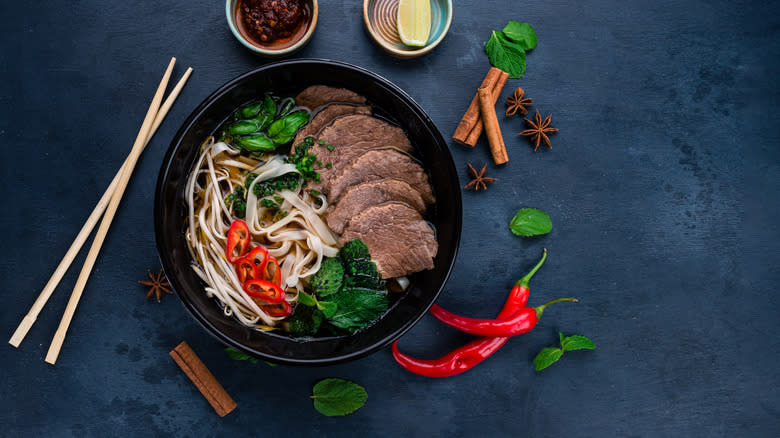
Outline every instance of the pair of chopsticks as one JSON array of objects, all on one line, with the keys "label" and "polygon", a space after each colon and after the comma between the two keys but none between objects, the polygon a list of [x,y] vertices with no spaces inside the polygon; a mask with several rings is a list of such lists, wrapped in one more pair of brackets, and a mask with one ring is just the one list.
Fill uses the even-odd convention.
[{"label": "pair of chopsticks", "polygon": [[172,58],[156,91],[133,146],[128,156],[79,233],[39,296],[12,336],[9,343],[17,348],[36,320],[39,314],[99,220],[103,216],[97,231],[62,318],[44,361],[53,365],[56,361],[85,286],[96,260],[138,159],[168,112],[192,72],[192,68],[188,68],[182,77],[170,93],[166,100],[162,102],[164,92],[167,87],[176,59]]}]

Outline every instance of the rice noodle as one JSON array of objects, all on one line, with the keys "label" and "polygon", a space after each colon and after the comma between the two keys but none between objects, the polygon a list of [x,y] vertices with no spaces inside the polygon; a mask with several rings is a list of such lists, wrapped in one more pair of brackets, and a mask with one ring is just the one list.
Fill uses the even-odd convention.
[{"label": "rice noodle", "polygon": [[304,189],[301,183],[295,191],[286,189],[274,194],[282,199],[281,208],[287,215],[274,221],[268,219],[271,215],[254,193],[255,184],[290,173],[299,173],[294,164],[286,163],[282,156],[274,155],[265,156],[259,161],[240,156],[239,151],[222,142],[216,142],[212,136],[201,145],[200,154],[186,184],[186,197],[189,225],[186,236],[194,262],[192,268],[207,285],[205,292],[220,303],[226,316],[234,316],[244,325],[260,328],[275,325],[285,317],[272,317],[244,292],[234,268],[226,259],[225,252],[227,231],[234,219],[232,208],[224,199],[238,187],[244,185],[243,172],[250,171],[258,175],[246,191],[246,222],[249,228],[252,242],[267,246],[270,255],[279,261],[282,286],[286,291],[286,301],[292,305],[297,301],[298,292],[304,289],[310,276],[317,272],[324,257],[331,257],[337,255],[336,239],[322,218],[328,206],[326,198],[322,195],[314,196]]}]

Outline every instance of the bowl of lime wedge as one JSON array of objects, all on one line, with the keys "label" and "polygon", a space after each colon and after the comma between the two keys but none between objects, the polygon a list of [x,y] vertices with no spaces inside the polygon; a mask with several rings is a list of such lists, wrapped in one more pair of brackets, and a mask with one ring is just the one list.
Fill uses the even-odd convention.
[{"label": "bowl of lime wedge", "polygon": [[370,37],[385,51],[391,55],[400,58],[414,58],[426,54],[435,48],[445,37],[450,27],[452,20],[452,0],[363,0],[363,17],[366,30]]}]

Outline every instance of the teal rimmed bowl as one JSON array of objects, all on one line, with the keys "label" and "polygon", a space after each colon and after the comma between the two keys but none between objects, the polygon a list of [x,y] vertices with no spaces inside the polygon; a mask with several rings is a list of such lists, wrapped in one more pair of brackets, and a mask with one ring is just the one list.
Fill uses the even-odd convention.
[{"label": "teal rimmed bowl", "polygon": [[445,37],[450,27],[452,20],[452,0],[431,0],[431,31],[427,44],[422,47],[410,47],[402,43],[397,30],[397,22],[398,0],[363,0],[363,17],[366,30],[370,37],[384,50],[391,55],[400,58],[414,58],[426,54],[435,48]]}]

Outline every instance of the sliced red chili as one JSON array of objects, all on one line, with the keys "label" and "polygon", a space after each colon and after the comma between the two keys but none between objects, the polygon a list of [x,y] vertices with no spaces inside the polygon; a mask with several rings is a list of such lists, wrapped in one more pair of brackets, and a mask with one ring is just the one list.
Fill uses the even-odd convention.
[{"label": "sliced red chili", "polygon": [[250,297],[255,298],[264,302],[258,304],[275,303],[280,303],[284,301],[285,297],[284,291],[277,285],[269,281],[261,279],[252,279],[247,281],[243,284],[244,290]]},{"label": "sliced red chili", "polygon": [[258,268],[258,274],[257,278],[261,278],[265,271],[269,256],[267,248],[261,245],[252,249],[246,257],[253,262]]},{"label": "sliced red chili", "polygon": [[227,233],[226,259],[231,263],[236,263],[237,260],[247,254],[251,237],[247,224],[241,220],[234,220],[231,225]]},{"label": "sliced red chili", "polygon": [[268,280],[281,287],[281,272],[279,264],[277,260],[273,257],[269,255],[269,260],[265,269],[261,270],[263,277]]},{"label": "sliced red chili", "polygon": [[259,278],[260,272],[258,268],[252,260],[247,257],[242,257],[236,261],[235,266],[236,271],[240,282],[243,284],[248,280],[256,279]]},{"label": "sliced red chili", "polygon": [[291,315],[292,311],[291,305],[285,301],[271,305],[262,306],[262,308],[269,316],[276,317],[285,317]]}]

